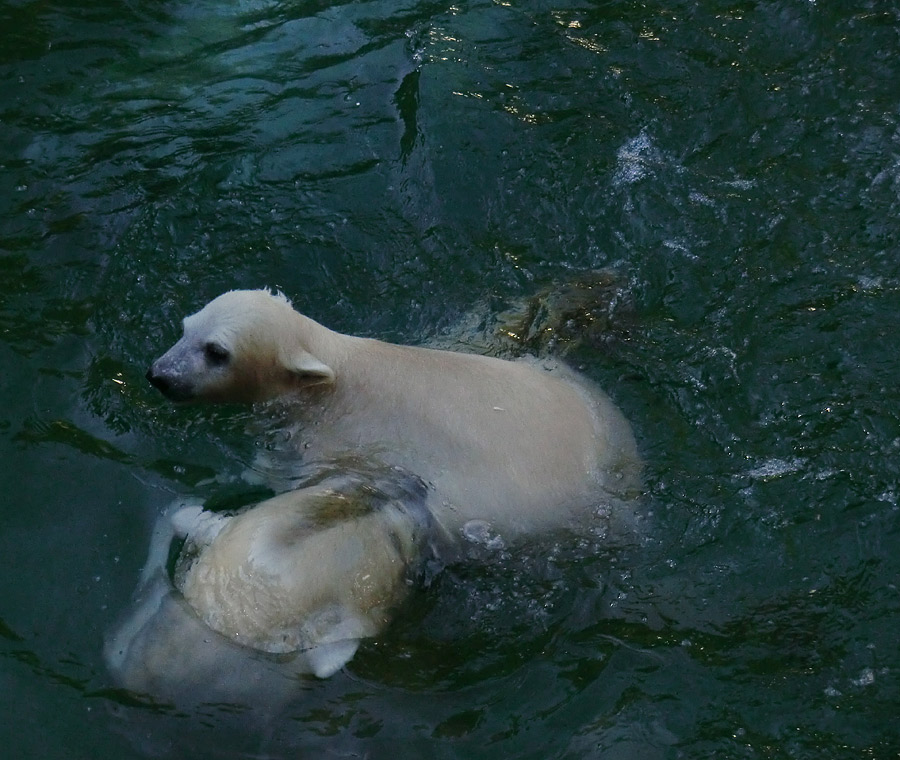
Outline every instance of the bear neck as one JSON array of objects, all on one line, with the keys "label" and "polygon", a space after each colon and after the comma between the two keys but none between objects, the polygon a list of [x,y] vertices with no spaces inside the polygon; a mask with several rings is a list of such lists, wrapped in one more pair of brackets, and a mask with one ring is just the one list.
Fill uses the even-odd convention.
[{"label": "bear neck", "polygon": [[342,374],[348,367],[352,367],[352,361],[348,361],[352,356],[352,342],[357,339],[332,330],[304,315],[293,311],[293,330],[300,348],[310,353],[320,361],[332,368],[336,375]]},{"label": "bear neck", "polygon": [[317,390],[327,393],[354,394],[364,388],[370,393],[376,390],[389,396],[396,392],[397,353],[417,352],[421,349],[387,343],[374,339],[347,335],[333,330],[295,311],[295,331],[302,348],[330,367],[335,372],[335,383],[330,386],[316,386]]}]

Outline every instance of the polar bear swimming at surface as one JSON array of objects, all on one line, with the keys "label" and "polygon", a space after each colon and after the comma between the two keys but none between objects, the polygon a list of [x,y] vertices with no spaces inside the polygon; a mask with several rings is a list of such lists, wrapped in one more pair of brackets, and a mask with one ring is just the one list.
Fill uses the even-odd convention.
[{"label": "polar bear swimming at surface", "polygon": [[[319,469],[314,482],[229,515],[205,511],[199,505],[179,503],[159,518],[132,608],[105,643],[104,656],[120,687],[176,704],[229,702],[268,707],[289,700],[297,690],[297,677],[308,673],[328,678],[354,655],[361,639],[380,633],[427,564],[445,561],[449,548],[425,506],[425,487],[420,480],[394,468],[374,466],[352,468],[343,463]],[[171,575],[167,566],[174,540],[183,540]]]},{"label": "polar bear swimming at surface", "polygon": [[399,345],[337,333],[295,311],[286,297],[262,289],[226,292],[183,321],[183,337],[148,369],[147,379],[171,400],[187,402],[255,402],[280,399],[291,411],[293,457],[298,461],[326,460],[349,451],[376,454],[381,461],[414,474],[430,485],[429,505],[436,519],[451,533],[471,523],[487,524],[501,535],[514,537],[536,530],[561,526],[589,514],[596,506],[636,495],[639,485],[640,460],[629,423],[604,393],[561,363],[548,359],[507,360],[479,355]]}]

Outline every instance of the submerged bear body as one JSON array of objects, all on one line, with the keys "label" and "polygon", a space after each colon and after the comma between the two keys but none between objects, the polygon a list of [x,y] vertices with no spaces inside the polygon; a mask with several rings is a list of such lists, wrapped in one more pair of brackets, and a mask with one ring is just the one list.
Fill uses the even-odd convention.
[{"label": "submerged bear body", "polygon": [[[425,487],[418,479],[389,467],[368,467],[363,470],[330,469],[319,473],[319,482],[274,497],[233,514],[211,513],[194,504],[178,504],[159,518],[132,610],[107,640],[105,658],[122,686],[172,702],[225,700],[253,695],[254,704],[266,700],[267,683],[307,674],[328,677],[353,657],[361,639],[381,632],[428,562],[443,560],[452,545],[435,527],[425,504]],[[174,540],[183,541],[172,577],[166,565]]]}]

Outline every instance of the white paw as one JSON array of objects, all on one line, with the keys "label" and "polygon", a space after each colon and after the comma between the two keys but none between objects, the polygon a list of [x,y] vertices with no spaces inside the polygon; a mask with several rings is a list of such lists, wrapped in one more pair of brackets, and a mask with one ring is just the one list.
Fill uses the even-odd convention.
[{"label": "white paw", "polygon": [[212,542],[230,518],[227,516],[204,510],[202,506],[193,504],[182,507],[170,516],[174,534],[183,537],[190,537],[195,543],[207,544]]}]

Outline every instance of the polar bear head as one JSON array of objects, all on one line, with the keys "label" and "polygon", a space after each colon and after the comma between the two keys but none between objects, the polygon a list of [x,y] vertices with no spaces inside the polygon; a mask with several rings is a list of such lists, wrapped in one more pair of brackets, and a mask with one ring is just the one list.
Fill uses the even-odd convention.
[{"label": "polar bear head", "polygon": [[216,298],[199,311],[183,319],[183,335],[173,347],[153,363],[147,373],[147,379],[170,399],[178,401],[231,402],[250,402],[267,400],[310,386],[334,382],[334,373],[330,366],[316,356],[308,345],[313,333],[332,334],[326,329],[297,313],[285,296],[264,290],[229,291]]}]

